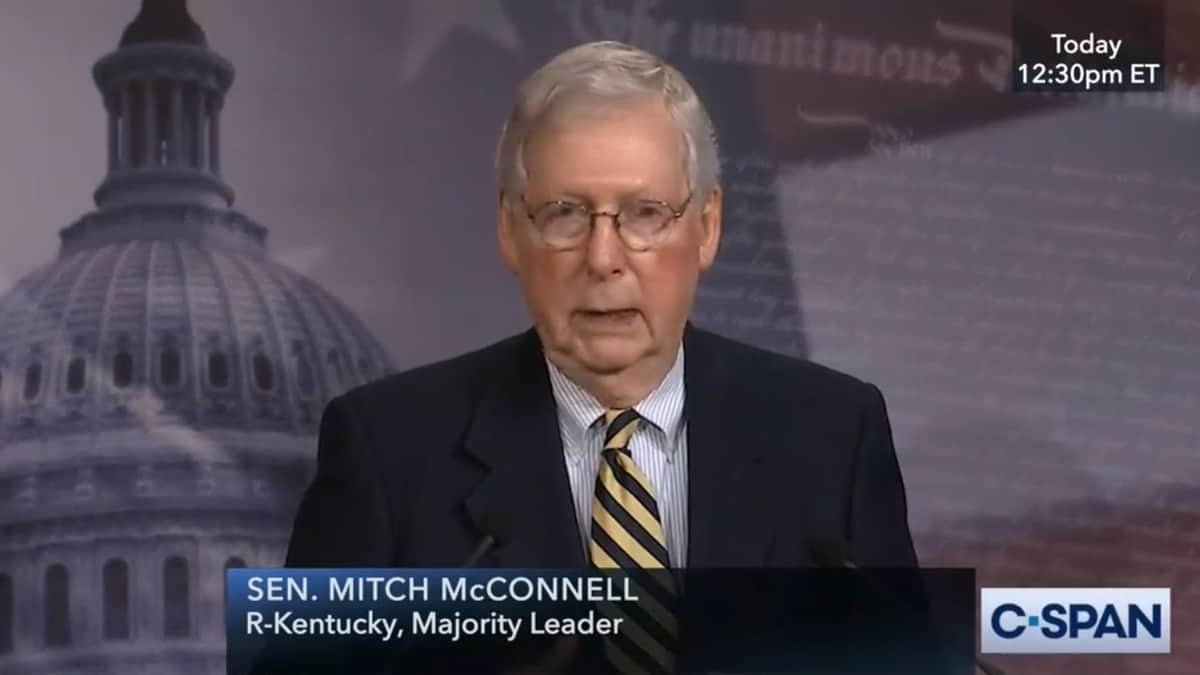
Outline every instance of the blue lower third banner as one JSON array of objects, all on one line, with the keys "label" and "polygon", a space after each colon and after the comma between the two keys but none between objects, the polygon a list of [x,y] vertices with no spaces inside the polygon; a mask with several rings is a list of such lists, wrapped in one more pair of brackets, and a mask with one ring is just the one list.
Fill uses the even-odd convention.
[{"label": "blue lower third banner", "polygon": [[972,570],[699,569],[630,573],[588,570],[443,569],[242,569],[227,572],[226,624],[228,674],[476,673],[513,672],[777,673],[963,675],[973,672],[975,604],[975,578]]}]

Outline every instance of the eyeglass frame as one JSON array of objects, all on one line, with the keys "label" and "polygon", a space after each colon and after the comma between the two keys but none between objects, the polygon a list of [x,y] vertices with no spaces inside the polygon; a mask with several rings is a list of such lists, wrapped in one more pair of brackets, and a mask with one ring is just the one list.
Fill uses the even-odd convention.
[{"label": "eyeglass frame", "polygon": [[[580,206],[585,209],[589,219],[589,227],[587,235],[581,238],[581,245],[596,228],[596,217],[606,216],[612,219],[614,228],[623,244],[631,250],[641,252],[655,248],[654,244],[640,248],[632,246],[621,232],[622,228],[621,218],[623,206],[614,212],[597,210],[582,201],[572,201],[564,199],[554,199],[540,203],[535,208],[530,206],[523,192],[519,197],[529,222],[545,243],[544,236],[537,226],[535,214],[548,206],[555,205]],[[671,214],[663,223],[661,231],[665,232],[673,222],[677,222],[687,211],[696,192],[690,191],[678,208],[666,201],[654,199],[639,199],[638,204],[653,204],[666,207]],[[553,250],[566,251],[577,249],[579,244],[562,248],[550,246]]]}]

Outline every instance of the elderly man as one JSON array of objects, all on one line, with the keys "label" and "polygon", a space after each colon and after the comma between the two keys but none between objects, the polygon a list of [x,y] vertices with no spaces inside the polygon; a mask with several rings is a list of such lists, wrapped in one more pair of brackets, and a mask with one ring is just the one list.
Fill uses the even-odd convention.
[{"label": "elderly man", "polygon": [[717,256],[723,219],[718,150],[712,124],[697,94],[679,72],[650,54],[620,43],[600,42],[572,48],[546,63],[521,85],[497,150],[499,254],[519,285],[532,317],[533,329],[463,356],[398,374],[352,391],[329,403],[320,430],[318,471],[300,506],[287,558],[289,566],[459,566],[485,541],[478,563],[493,567],[786,567],[812,564],[812,541],[839,540],[857,566],[916,564],[906,516],[906,499],[882,396],[875,386],[807,361],[773,354],[704,331],[688,323],[699,278]]}]

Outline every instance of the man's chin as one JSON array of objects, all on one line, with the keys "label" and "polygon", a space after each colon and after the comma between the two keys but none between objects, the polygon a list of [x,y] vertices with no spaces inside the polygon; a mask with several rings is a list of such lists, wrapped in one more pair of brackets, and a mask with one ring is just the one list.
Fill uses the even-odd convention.
[{"label": "man's chin", "polygon": [[606,336],[594,336],[582,341],[577,358],[584,367],[597,374],[614,374],[622,371],[637,363],[646,352],[646,345],[641,340],[630,337]]}]

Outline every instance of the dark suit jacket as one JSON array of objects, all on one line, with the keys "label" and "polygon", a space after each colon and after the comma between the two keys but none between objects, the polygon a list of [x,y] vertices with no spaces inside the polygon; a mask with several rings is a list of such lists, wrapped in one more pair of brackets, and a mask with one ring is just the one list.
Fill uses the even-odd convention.
[{"label": "dark suit jacket", "polygon": [[[395,375],[353,390],[329,403],[321,422],[317,473],[300,506],[286,559],[289,567],[459,567],[487,533],[503,540],[480,563],[487,567],[584,567],[586,563],[573,509],[553,396],[539,340],[532,330],[474,352]],[[688,432],[689,567],[794,567],[815,564],[808,549],[813,539],[845,541],[850,558],[859,566],[914,566],[916,559],[906,516],[906,498],[882,395],[875,386],[817,364],[760,350],[690,326],[684,336],[686,403],[684,413]]]},{"label": "dark suit jacket", "polygon": [[[503,542],[483,563],[494,567],[583,567],[585,561],[575,519],[553,396],[539,341],[532,330],[472,353],[398,374],[353,390],[329,403],[320,428],[317,473],[300,506],[287,555],[288,567],[459,566],[488,531],[501,526]],[[910,566],[917,563],[906,517],[906,500],[883,398],[875,386],[813,363],[760,350],[690,326],[684,336],[689,498],[688,567],[811,565],[807,546],[813,539],[842,540],[858,566]]]}]

